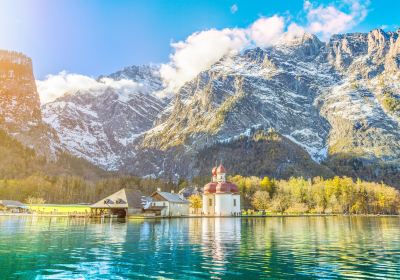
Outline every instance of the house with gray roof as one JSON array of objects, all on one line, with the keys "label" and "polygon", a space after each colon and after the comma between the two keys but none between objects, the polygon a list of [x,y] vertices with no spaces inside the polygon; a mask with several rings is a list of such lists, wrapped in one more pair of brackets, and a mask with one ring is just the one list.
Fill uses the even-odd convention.
[{"label": "house with gray roof", "polygon": [[151,204],[151,208],[156,208],[160,209],[160,215],[163,216],[173,217],[189,215],[190,202],[188,201],[181,195],[173,193],[159,191],[155,191],[151,196],[152,200]]}]

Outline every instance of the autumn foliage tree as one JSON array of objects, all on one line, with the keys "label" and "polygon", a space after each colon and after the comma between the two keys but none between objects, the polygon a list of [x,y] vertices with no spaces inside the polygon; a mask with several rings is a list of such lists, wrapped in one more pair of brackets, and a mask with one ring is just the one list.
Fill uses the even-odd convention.
[{"label": "autumn foliage tree", "polygon": [[201,210],[202,206],[202,197],[199,195],[191,195],[188,199],[190,203],[191,208],[195,209],[195,213],[198,214],[200,208]]},{"label": "autumn foliage tree", "polygon": [[287,180],[273,180],[267,177],[262,178],[237,176],[230,177],[230,180],[238,185],[242,196],[243,204],[245,209],[254,208],[258,210],[263,210],[267,209],[272,212],[279,213],[295,213],[344,214],[398,214],[400,205],[400,194],[398,190],[382,183],[366,182],[359,179],[354,180],[348,177],[336,177],[329,179],[324,179],[320,177],[316,177],[312,179],[296,178],[291,178]]},{"label": "autumn foliage tree", "polygon": [[252,199],[252,205],[255,209],[260,210],[267,210],[270,206],[270,196],[268,192],[267,191],[263,191],[259,190],[261,191],[256,191]]}]

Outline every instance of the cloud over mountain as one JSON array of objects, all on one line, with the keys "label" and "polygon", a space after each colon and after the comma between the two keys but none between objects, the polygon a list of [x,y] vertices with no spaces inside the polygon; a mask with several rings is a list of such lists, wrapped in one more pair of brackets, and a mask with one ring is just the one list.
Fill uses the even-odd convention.
[{"label": "cloud over mountain", "polygon": [[184,40],[172,43],[171,45],[173,52],[170,56],[170,62],[161,66],[161,75],[165,84],[167,92],[172,92],[220,59],[224,56],[234,52],[238,52],[246,48],[255,46],[264,47],[268,47],[275,44],[283,38],[287,38],[300,36],[306,32],[312,33],[317,35],[323,40],[327,40],[332,35],[336,33],[348,31],[363,20],[367,14],[367,7],[370,1],[348,0],[344,1],[338,9],[334,4],[316,6],[307,0],[303,4],[303,13],[307,23],[302,25],[296,22],[287,17],[276,15],[269,17],[262,17],[257,20],[246,28],[227,28],[222,30],[212,29],[193,33]]},{"label": "cloud over mountain", "polygon": [[332,5],[325,6],[321,5],[316,7],[309,1],[304,1],[304,9],[307,13],[307,18],[308,24],[305,29],[309,32],[320,35],[323,40],[327,40],[331,35],[347,31],[362,21],[367,16],[367,8],[369,1],[359,2],[361,1],[351,1],[345,1],[348,11],[343,11]]},{"label": "cloud over mountain", "polygon": [[48,103],[62,96],[68,92],[72,92],[90,90],[93,92],[99,91],[100,92],[108,88],[115,89],[122,93],[136,91],[141,89],[143,85],[128,79],[115,80],[110,78],[102,78],[98,80],[88,76],[66,72],[65,70],[56,75],[48,75],[45,80],[37,80],[36,83],[40,98],[42,104]]},{"label": "cloud over mountain", "polygon": [[[306,32],[316,34],[323,40],[327,40],[333,34],[348,31],[362,21],[367,16],[369,1],[351,0],[346,0],[337,7],[333,4],[323,5],[317,5],[308,0],[305,0],[301,14],[305,20],[300,23],[289,16],[273,15],[269,17],[261,17],[245,28],[238,28],[212,29],[195,32],[183,40],[171,43],[172,51],[169,62],[161,65],[160,72],[165,88],[159,95],[161,96],[171,94],[181,87],[184,83],[190,80],[226,55],[234,54],[251,47],[269,47],[288,39],[292,39],[301,36]],[[42,104],[52,101],[66,92],[92,88],[112,87],[117,89],[134,90],[142,85],[129,80],[115,81],[111,79],[103,79],[99,81],[91,77],[69,73],[63,71],[56,75],[48,75],[45,80],[37,82]]]}]

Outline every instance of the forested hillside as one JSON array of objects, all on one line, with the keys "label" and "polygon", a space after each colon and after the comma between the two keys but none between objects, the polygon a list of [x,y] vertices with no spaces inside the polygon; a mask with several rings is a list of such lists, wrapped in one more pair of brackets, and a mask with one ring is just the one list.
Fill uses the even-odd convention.
[{"label": "forested hillside", "polygon": [[25,146],[2,130],[0,130],[0,178],[4,179],[15,178],[23,178],[35,174],[46,174],[47,176],[62,175],[81,176],[86,179],[102,178],[111,175],[100,168],[93,165],[85,160],[74,157],[65,153],[61,153],[56,161],[52,161],[36,154],[34,150]]},{"label": "forested hillside", "polygon": [[123,187],[134,188],[141,189],[144,193],[148,194],[159,188],[170,190],[175,188],[177,191],[177,184],[161,180],[143,179],[133,176],[125,177],[115,173],[105,171],[93,165],[85,160],[74,157],[64,153],[60,155],[57,161],[50,161],[44,157],[36,155],[35,151],[26,147],[0,129],[0,198],[26,201],[30,198],[33,199],[39,198],[49,203],[91,203]]}]

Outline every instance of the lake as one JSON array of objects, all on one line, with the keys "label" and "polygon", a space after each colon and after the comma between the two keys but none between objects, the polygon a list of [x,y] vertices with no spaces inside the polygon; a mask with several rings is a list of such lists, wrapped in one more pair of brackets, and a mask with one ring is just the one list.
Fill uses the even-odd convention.
[{"label": "lake", "polygon": [[126,222],[118,220],[99,220],[34,217],[12,217],[2,216],[0,220],[0,279],[146,279],[150,278],[163,279],[309,279],[400,279],[400,217],[334,217],[232,218],[204,218],[152,220],[130,220]]}]

